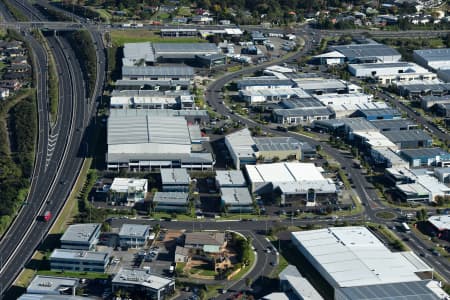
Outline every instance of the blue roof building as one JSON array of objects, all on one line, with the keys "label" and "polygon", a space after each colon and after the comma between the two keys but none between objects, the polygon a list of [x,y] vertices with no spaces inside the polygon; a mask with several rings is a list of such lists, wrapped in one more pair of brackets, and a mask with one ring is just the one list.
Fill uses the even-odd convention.
[{"label": "blue roof building", "polygon": [[372,109],[361,109],[352,114],[351,117],[363,117],[367,119],[368,121],[379,120],[390,120],[394,119],[401,118],[401,113],[397,110],[393,108],[376,108]]},{"label": "blue roof building", "polygon": [[444,166],[442,167],[450,166],[450,153],[446,151],[441,148],[435,147],[437,148],[429,148],[409,149],[405,149],[401,151],[401,155],[404,159],[408,161],[411,167],[432,166]]}]

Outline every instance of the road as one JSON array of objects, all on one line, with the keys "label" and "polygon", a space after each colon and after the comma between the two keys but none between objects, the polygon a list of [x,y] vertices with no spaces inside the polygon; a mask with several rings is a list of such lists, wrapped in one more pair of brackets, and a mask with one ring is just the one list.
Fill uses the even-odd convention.
[{"label": "road", "polygon": [[[34,67],[38,75],[37,86],[39,117],[39,139],[38,150],[36,154],[36,169],[28,199],[28,204],[24,207],[0,242],[0,295],[2,295],[23,268],[46,235],[52,222],[48,223],[37,221],[37,216],[48,210],[56,217],[64,204],[77,177],[86,153],[86,144],[90,137],[83,131],[91,122],[91,115],[95,110],[95,101],[86,102],[86,93],[81,68],[68,42],[61,38],[49,36],[48,41],[53,52],[59,75],[59,86],[60,94],[58,123],[50,130],[48,121],[47,102],[47,79],[46,53],[40,44],[30,36],[26,35],[25,39],[29,40],[36,58]],[[93,99],[97,99],[102,93],[104,81],[106,61],[101,36],[94,35],[97,46],[98,60],[98,80],[94,94]],[[18,4],[13,1],[12,3],[35,18],[42,18],[27,2]],[[52,156],[50,160],[46,161],[50,148]]]}]

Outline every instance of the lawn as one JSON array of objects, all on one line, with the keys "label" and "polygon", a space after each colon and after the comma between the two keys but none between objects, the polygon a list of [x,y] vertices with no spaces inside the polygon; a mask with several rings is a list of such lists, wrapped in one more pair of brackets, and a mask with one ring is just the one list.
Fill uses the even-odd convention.
[{"label": "lawn", "polygon": [[379,218],[389,220],[391,220],[397,217],[396,216],[394,213],[387,211],[384,211],[376,213],[376,217]]},{"label": "lawn", "polygon": [[59,271],[42,270],[37,272],[38,275],[56,276],[61,277],[85,278],[88,279],[108,279],[109,275],[104,273],[88,272],[75,272],[63,271],[65,272]]},{"label": "lawn", "polygon": [[147,42],[175,43],[187,43],[204,42],[206,41],[197,37],[190,37],[168,38],[162,38],[158,33],[154,31],[144,30],[134,29],[136,30],[111,30],[111,39],[114,46],[122,46],[126,43]]},{"label": "lawn", "polygon": [[246,266],[242,268],[241,269],[236,275],[232,277],[232,280],[240,280],[243,276],[247,274],[247,273],[252,267],[255,263],[256,256],[254,251],[250,251],[250,263]]}]

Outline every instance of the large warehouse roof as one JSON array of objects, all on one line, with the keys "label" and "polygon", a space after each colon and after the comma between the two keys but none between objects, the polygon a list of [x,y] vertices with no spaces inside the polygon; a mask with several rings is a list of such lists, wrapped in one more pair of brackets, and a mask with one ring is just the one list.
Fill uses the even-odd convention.
[{"label": "large warehouse roof", "polygon": [[333,227],[331,228],[298,232],[292,232],[292,239],[295,244],[299,244],[299,250],[303,252],[313,264],[317,264],[326,273],[332,278],[337,287],[348,287],[391,283],[420,281],[417,272],[432,271],[430,267],[424,263],[421,259],[411,252],[392,252],[373,234],[366,227]]},{"label": "large warehouse roof", "polygon": [[326,180],[321,173],[320,169],[316,167],[313,163],[285,162],[280,163],[265,164],[253,165],[246,165],[245,167],[250,179],[253,183],[262,182],[294,182],[303,181]]},{"label": "large warehouse roof", "polygon": [[383,44],[372,43],[370,44],[355,44],[335,46],[331,47],[335,50],[341,53],[349,59],[358,58],[375,57],[396,56],[400,57],[400,53],[396,50],[390,47]]},{"label": "large warehouse roof", "polygon": [[152,43],[157,56],[166,54],[171,53],[176,53],[183,54],[190,53],[213,52],[217,52],[217,46],[212,43]]},{"label": "large warehouse roof", "polygon": [[135,111],[120,110],[110,115],[108,122],[108,133],[107,135],[108,145],[121,144],[135,144],[150,143],[173,144],[191,144],[186,120],[181,117],[168,117],[150,116],[146,114],[144,110],[138,110],[145,113],[139,113]]},{"label": "large warehouse roof", "polygon": [[254,138],[255,143],[258,150],[259,151],[280,151],[299,150],[301,145],[301,144],[297,139],[289,137],[274,137],[266,138],[262,137],[260,138]]},{"label": "large warehouse roof", "polygon": [[417,55],[421,57],[425,60],[429,62],[436,61],[445,61],[450,60],[450,48],[437,48],[435,49],[425,49],[415,50],[413,51],[415,55]]},{"label": "large warehouse roof", "polygon": [[424,131],[419,129],[415,130],[409,130],[407,131],[403,130],[387,131],[382,133],[390,140],[395,143],[414,141],[425,140],[429,140],[433,139]]}]

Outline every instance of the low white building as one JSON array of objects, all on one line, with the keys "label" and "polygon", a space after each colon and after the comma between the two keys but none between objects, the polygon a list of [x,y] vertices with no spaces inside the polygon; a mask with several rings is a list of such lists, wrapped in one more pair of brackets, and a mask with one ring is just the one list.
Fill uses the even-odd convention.
[{"label": "low white building", "polygon": [[127,178],[114,178],[113,182],[109,190],[110,200],[119,203],[125,203],[130,206],[132,206],[137,203],[143,202],[145,198],[148,191],[148,183],[147,179]]},{"label": "low white building", "polygon": [[50,261],[50,266],[51,270],[64,271],[87,272],[97,272],[104,273],[106,270],[110,260],[110,252],[90,251],[79,250],[63,249],[54,249],[49,259]]},{"label": "low white building", "polygon": [[371,78],[375,80],[380,84],[388,84],[386,85],[402,82],[406,82],[414,80],[433,80],[437,79],[437,75],[414,63],[408,62],[395,62],[391,63],[377,63],[355,64],[348,65],[349,72],[354,76],[360,78]]},{"label": "low white building", "polygon": [[313,205],[324,199],[330,200],[337,198],[337,191],[336,186],[331,179],[328,179],[323,176],[323,169],[317,167],[312,163],[286,162],[280,163],[251,165],[246,165],[245,169],[251,185],[250,191],[259,195],[270,194],[274,192],[279,193],[281,197],[281,204],[285,204],[288,202],[300,201],[305,203],[305,205]]},{"label": "low white building", "polygon": [[67,295],[75,295],[76,289],[78,286],[79,280],[78,278],[62,277],[48,276],[40,275],[36,275],[30,283],[27,288],[27,293],[32,294],[58,295],[64,294]]},{"label": "low white building", "polygon": [[174,91],[136,90],[115,90],[111,93],[110,104],[110,108],[117,109],[195,109],[194,98],[189,92],[184,90]]}]

